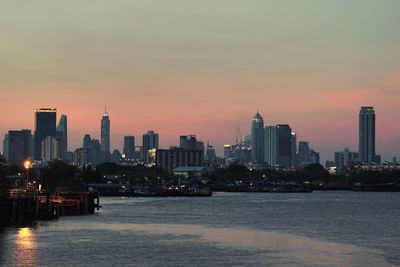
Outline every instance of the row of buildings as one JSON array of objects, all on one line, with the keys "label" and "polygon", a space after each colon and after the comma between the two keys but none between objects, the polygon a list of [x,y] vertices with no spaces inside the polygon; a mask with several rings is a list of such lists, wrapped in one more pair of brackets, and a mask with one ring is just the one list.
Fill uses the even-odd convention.
[{"label": "row of buildings", "polygon": [[[242,138],[236,138],[236,145],[224,145],[224,161],[217,157],[213,146],[207,142],[206,146],[193,135],[183,135],[179,137],[179,146],[168,149],[159,149],[159,134],[151,130],[143,134],[141,147],[135,144],[135,136],[125,136],[122,154],[117,148],[111,152],[110,145],[110,119],[106,109],[102,116],[100,124],[100,140],[92,138],[88,133],[83,137],[82,145],[73,152],[68,152],[68,128],[66,115],[61,115],[58,124],[56,123],[57,115],[57,110],[52,108],[35,109],[35,129],[33,135],[30,130],[9,131],[5,136],[3,146],[5,159],[12,164],[21,164],[23,160],[30,158],[40,161],[50,161],[56,159],[65,159],[79,166],[90,165],[95,166],[103,162],[115,162],[121,164],[139,164],[158,165],[169,171],[179,167],[197,167],[207,165],[217,165],[234,163],[249,164],[258,164],[263,167],[288,169],[320,162],[319,152],[312,149],[307,141],[297,141],[297,135],[288,124],[281,124],[265,126],[263,118],[258,111],[251,122],[251,134]],[[374,162],[379,162],[379,156],[375,154],[375,112],[373,107],[362,107],[359,116],[359,152],[352,152],[347,149],[341,152],[335,152],[335,162],[329,164],[340,168],[344,168],[353,162],[360,161],[369,163]]]},{"label": "row of buildings", "polygon": [[[359,137],[358,135],[359,142],[358,151],[352,151],[348,148],[346,148],[342,151],[338,151],[334,153],[334,161],[326,161],[326,167],[329,168],[335,167],[338,170],[345,170],[358,165],[380,165],[382,162],[381,156],[376,153],[376,124],[375,126],[376,116],[374,108],[370,106],[361,107],[359,114]],[[397,159],[398,158],[394,157],[393,164],[397,164]]]},{"label": "row of buildings", "polygon": [[281,124],[270,126],[264,126],[264,120],[258,111],[252,120],[251,131],[251,135],[246,137],[239,144],[237,140],[236,145],[224,145],[224,157],[228,158],[232,161],[238,161],[243,164],[253,163],[263,164],[267,167],[272,168],[282,168],[286,169],[290,168],[294,168],[312,163],[319,163],[319,153],[310,148],[309,142],[303,141],[297,142],[297,135],[288,124]]},{"label": "row of buildings", "polygon": [[7,161],[13,164],[20,164],[28,158],[38,160],[47,160],[47,161],[63,157],[67,153],[68,143],[67,120],[67,116],[62,114],[57,125],[56,121],[57,115],[57,110],[52,108],[35,109],[35,130],[33,135],[30,129],[14,130],[8,131],[3,141],[3,155]]}]

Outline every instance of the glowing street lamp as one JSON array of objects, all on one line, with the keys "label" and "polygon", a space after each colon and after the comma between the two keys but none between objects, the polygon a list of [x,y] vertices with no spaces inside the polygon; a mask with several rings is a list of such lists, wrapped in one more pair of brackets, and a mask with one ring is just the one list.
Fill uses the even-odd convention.
[{"label": "glowing street lamp", "polygon": [[32,164],[31,160],[25,160],[23,163],[23,165],[26,170],[26,183],[25,183],[26,185],[29,180],[29,169],[31,168]]}]

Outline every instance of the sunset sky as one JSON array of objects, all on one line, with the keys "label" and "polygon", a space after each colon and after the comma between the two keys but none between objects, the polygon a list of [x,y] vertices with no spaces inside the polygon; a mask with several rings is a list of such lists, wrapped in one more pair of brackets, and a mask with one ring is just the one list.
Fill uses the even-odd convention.
[{"label": "sunset sky", "polygon": [[310,141],[314,149],[321,151],[322,160],[333,159],[333,152],[345,148],[358,149],[358,113],[361,105],[375,105],[377,116],[377,151],[388,160],[400,155],[400,0],[338,0],[332,1],[310,0],[294,1],[240,0],[204,0],[200,1],[152,0],[40,1],[7,0],[2,2],[0,10],[0,134],[2,138],[9,129],[34,128],[34,109],[38,107],[57,107],[58,115],[67,114],[69,121],[69,150],[80,146],[85,132],[98,139],[100,134],[100,120],[106,104],[110,114],[112,148],[122,148],[123,135],[135,135],[141,145],[141,135],[150,128],[159,133],[162,147],[177,144],[180,134],[196,134],[203,142],[209,140],[221,153],[223,144],[235,142],[236,128],[240,127],[243,135],[250,133],[251,119],[259,108],[266,124],[289,123],[302,140]]}]

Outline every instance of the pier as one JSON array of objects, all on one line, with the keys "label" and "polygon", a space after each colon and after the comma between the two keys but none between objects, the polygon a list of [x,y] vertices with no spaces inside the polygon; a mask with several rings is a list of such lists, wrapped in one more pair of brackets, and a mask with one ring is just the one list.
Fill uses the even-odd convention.
[{"label": "pier", "polygon": [[52,194],[45,191],[37,191],[26,189],[8,189],[4,188],[0,190],[0,225],[11,226],[22,226],[31,224],[37,220],[50,220],[59,218],[59,216],[82,215],[92,214],[100,208],[99,198],[99,194],[95,192],[71,192],[65,188],[57,190]]}]

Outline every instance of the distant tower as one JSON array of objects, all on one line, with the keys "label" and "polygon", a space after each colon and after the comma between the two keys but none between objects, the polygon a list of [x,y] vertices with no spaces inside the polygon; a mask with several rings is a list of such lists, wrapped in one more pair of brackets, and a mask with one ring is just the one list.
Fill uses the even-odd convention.
[{"label": "distant tower", "polygon": [[277,163],[277,149],[278,145],[277,144],[278,140],[277,135],[277,127],[275,126],[268,126],[266,127],[265,128],[265,154],[264,159],[269,165],[269,166],[273,167],[278,164]]},{"label": "distant tower", "polygon": [[373,107],[361,107],[359,115],[359,157],[362,162],[370,163],[375,161],[375,112]]},{"label": "distant tower", "polygon": [[256,114],[253,118],[252,123],[251,133],[252,137],[251,158],[253,162],[263,162],[264,160],[264,122],[262,117],[259,113],[258,110]]},{"label": "distant tower", "polygon": [[61,115],[57,128],[57,139],[59,140],[60,146],[60,156],[63,157],[63,156],[68,150],[68,139],[67,116],[65,115]]},{"label": "distant tower", "polygon": [[143,161],[147,163],[148,161],[148,152],[149,150],[154,148],[157,149],[159,148],[159,135],[153,131],[151,130],[144,134],[143,133],[142,146],[142,155]]},{"label": "distant tower", "polygon": [[56,114],[57,110],[52,108],[42,108],[35,110],[35,122],[34,145],[34,157],[37,161],[42,159],[42,142],[47,136],[56,137]]},{"label": "distant tower", "polygon": [[133,136],[125,136],[124,139],[124,145],[123,152],[125,156],[125,158],[130,159],[134,159],[135,157],[135,137]]},{"label": "distant tower", "polygon": [[109,113],[108,115],[106,108],[105,111],[102,117],[101,124],[101,149],[104,155],[110,155],[110,124]]}]

